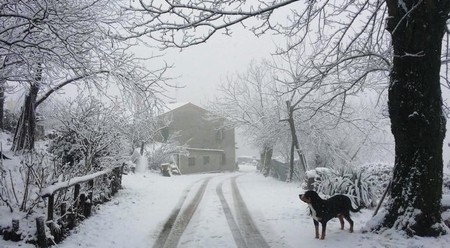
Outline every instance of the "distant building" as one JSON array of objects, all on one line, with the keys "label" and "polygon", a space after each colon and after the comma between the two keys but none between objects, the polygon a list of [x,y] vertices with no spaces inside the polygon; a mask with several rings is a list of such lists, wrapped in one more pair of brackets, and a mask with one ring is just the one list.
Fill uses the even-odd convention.
[{"label": "distant building", "polygon": [[235,160],[235,134],[234,129],[224,129],[223,126],[224,119],[211,121],[207,119],[208,111],[191,103],[180,103],[169,106],[170,110],[162,115],[171,118],[171,122],[168,127],[163,130],[163,136],[166,137],[175,132],[179,132],[179,136],[175,139],[181,144],[186,144],[189,155],[176,155],[175,160],[182,174],[221,171],[233,171],[236,169]]}]

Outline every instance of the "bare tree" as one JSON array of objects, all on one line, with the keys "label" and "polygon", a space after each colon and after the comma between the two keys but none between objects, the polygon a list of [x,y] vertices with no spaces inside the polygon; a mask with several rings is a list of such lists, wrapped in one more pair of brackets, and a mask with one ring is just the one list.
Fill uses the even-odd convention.
[{"label": "bare tree", "polygon": [[61,173],[73,176],[83,175],[115,166],[120,165],[127,159],[129,154],[125,148],[126,144],[124,135],[121,131],[122,127],[125,123],[122,114],[124,109],[114,103],[107,104],[94,97],[89,96],[87,97],[79,97],[74,100],[67,103],[57,103],[53,108],[54,110],[49,117],[56,120],[55,137],[50,144],[49,151],[54,154],[56,159],[61,159],[56,164],[61,167]]},{"label": "bare tree", "polygon": [[69,84],[80,83],[84,84],[87,89],[93,89],[106,93],[110,85],[114,84],[120,91],[123,96],[138,94],[144,99],[143,104],[152,105],[160,92],[164,90],[164,74],[168,67],[166,64],[150,69],[146,68],[145,61],[156,57],[151,55],[144,59],[140,59],[133,54],[131,48],[137,43],[130,41],[124,41],[118,38],[117,34],[125,31],[121,26],[130,20],[121,10],[121,5],[125,2],[106,0],[80,2],[76,1],[38,0],[29,2],[25,1],[8,1],[0,7],[0,17],[4,24],[0,26],[0,58],[9,58],[3,69],[14,67],[14,73],[6,76],[7,80],[24,84],[27,94],[12,147],[14,151],[33,148],[34,138],[35,115],[36,107],[51,95]]},{"label": "bare tree", "polygon": [[[326,44],[321,51],[322,56],[316,58],[315,63],[320,66],[325,64],[334,65],[328,68],[342,68],[353,58],[381,59],[388,58],[379,56],[380,49],[389,52],[392,62],[389,86],[389,111],[395,143],[395,167],[393,175],[391,194],[386,213],[380,224],[374,229],[394,228],[406,231],[411,235],[428,236],[436,236],[445,233],[440,214],[440,203],[442,195],[442,145],[445,132],[445,119],[442,112],[442,99],[440,85],[440,76],[442,43],[450,8],[450,1],[394,0],[347,0],[336,2],[325,0],[312,1],[282,0],[268,3],[261,1],[160,1],[145,1],[141,0],[137,6],[132,5],[130,9],[146,15],[145,20],[132,27],[136,36],[146,35],[160,42],[163,47],[186,47],[204,42],[217,32],[222,31],[229,34],[231,26],[241,23],[257,34],[271,31],[285,35],[292,39],[285,51],[310,40],[318,44]],[[287,25],[276,21],[275,15],[290,5]],[[384,19],[386,19],[386,29],[391,35],[391,39],[385,30]],[[382,49],[391,41],[390,49]],[[253,17],[255,23],[246,22]],[[357,85],[351,82],[347,87]]]},{"label": "bare tree", "polygon": [[129,98],[129,102],[125,105],[128,111],[124,113],[124,119],[127,120],[127,124],[123,126],[122,131],[129,141],[131,146],[131,152],[134,152],[136,148],[140,147],[140,156],[144,155],[144,146],[155,141],[160,141],[164,138],[161,135],[164,129],[167,128],[171,121],[169,118],[159,116],[163,106],[158,106],[158,101],[152,106],[142,103],[147,99],[139,97],[139,95],[135,95],[133,98]]},{"label": "bare tree", "polygon": [[[353,125],[355,130],[363,131],[361,125],[367,125],[353,114],[351,99],[356,98],[364,91],[371,91],[377,94],[383,94],[375,89],[381,87],[375,84],[384,81],[390,65],[389,61],[378,54],[379,59],[373,58],[368,61],[364,56],[349,56],[345,66],[331,63],[326,63],[316,64],[316,58],[320,58],[325,48],[317,47],[311,50],[309,45],[302,44],[292,48],[276,57],[271,64],[275,72],[276,82],[280,84],[277,94],[283,95],[286,102],[286,114],[282,121],[288,122],[291,135],[291,149],[290,168],[288,178],[292,180],[294,169],[294,151],[297,151],[301,170],[305,172],[307,168],[297,135],[297,129],[301,130],[306,138],[313,132],[309,130],[332,129],[343,123]],[[365,122],[370,122],[368,118]]]},{"label": "bare tree", "polygon": [[274,148],[280,137],[280,132],[287,130],[279,122],[280,114],[278,108],[279,99],[277,97],[273,77],[269,66],[262,64],[257,64],[254,62],[249,67],[246,73],[239,74],[234,78],[229,78],[227,83],[221,85],[219,89],[222,94],[213,101],[210,105],[210,110],[217,116],[223,117],[227,119],[229,125],[241,127],[254,145],[260,149],[260,160],[261,168],[266,176],[270,175],[271,169],[271,162]]}]

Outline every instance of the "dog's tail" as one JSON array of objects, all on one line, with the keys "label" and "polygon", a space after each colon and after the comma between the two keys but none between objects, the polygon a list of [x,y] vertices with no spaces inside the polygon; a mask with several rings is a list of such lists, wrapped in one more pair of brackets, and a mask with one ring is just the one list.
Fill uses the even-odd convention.
[{"label": "dog's tail", "polygon": [[353,212],[359,212],[363,207],[362,206],[358,206],[355,210],[351,205],[350,210]]}]

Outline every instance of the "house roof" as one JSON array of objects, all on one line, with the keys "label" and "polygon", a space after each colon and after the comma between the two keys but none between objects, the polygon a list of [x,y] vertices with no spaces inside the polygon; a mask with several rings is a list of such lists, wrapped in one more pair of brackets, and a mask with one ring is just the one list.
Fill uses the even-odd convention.
[{"label": "house roof", "polygon": [[201,107],[190,102],[177,102],[175,103],[170,103],[166,104],[166,107],[162,114],[165,114],[170,112],[174,110],[184,106],[187,105],[191,105],[203,110],[203,111],[207,111],[207,110]]},{"label": "house roof", "polygon": [[191,102],[174,102],[166,104],[166,111],[163,112],[168,112],[185,105],[189,104]]}]

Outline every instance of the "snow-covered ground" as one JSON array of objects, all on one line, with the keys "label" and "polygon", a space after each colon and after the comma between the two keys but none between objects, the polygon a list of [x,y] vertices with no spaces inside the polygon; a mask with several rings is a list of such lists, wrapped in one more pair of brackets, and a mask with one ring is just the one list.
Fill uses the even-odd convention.
[{"label": "snow-covered ground", "polygon": [[[231,194],[231,179],[235,177],[239,189],[253,220],[267,243],[271,247],[329,247],[338,248],[361,247],[447,247],[450,242],[450,235],[437,238],[406,238],[395,232],[386,232],[382,234],[362,233],[361,229],[371,216],[373,210],[367,210],[351,215],[355,222],[355,233],[350,233],[346,230],[339,230],[338,219],[328,222],[326,240],[318,240],[314,238],[314,227],[306,205],[298,199],[298,194],[304,191],[295,183],[284,183],[258,174],[253,167],[241,167],[241,171],[232,173],[202,174],[167,177],[149,173],[128,175],[123,177],[123,188],[113,200],[97,208],[96,213],[77,227],[66,240],[56,246],[62,248],[87,247],[148,248],[154,245],[165,223],[176,207],[182,208],[192,199],[207,177],[209,180],[200,203],[179,240],[178,247],[237,247],[223,210],[217,191],[220,186],[234,216],[236,211],[233,207],[233,198]],[[0,241],[0,247],[18,247],[18,243]],[[20,247],[34,247],[22,243]]]}]

